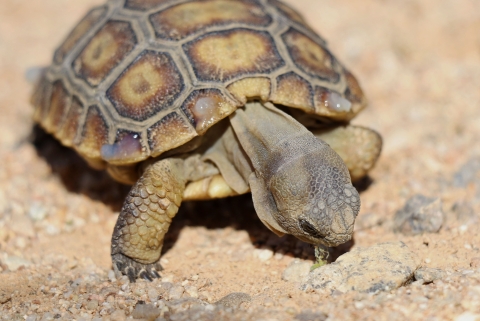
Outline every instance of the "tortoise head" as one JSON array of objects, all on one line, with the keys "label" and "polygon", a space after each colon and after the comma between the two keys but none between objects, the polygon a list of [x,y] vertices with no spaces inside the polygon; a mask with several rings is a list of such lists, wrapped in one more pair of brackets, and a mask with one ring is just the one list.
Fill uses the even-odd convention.
[{"label": "tortoise head", "polygon": [[309,153],[301,155],[282,165],[272,176],[269,182],[268,187],[275,201],[276,211],[272,211],[273,217],[285,231],[308,243],[335,246],[350,240],[353,232],[354,222],[360,208],[360,199],[358,193],[351,183],[349,174],[345,165],[338,155],[326,144],[321,144],[320,148]]},{"label": "tortoise head", "polygon": [[248,103],[243,110],[238,110],[230,120],[236,135],[251,163],[254,171],[248,178],[257,214],[267,227],[279,235],[291,234],[306,242],[316,244],[322,243],[328,246],[336,246],[351,239],[355,219],[360,209],[359,195],[351,183],[349,171],[341,158],[328,144],[317,138],[303,126],[290,116],[271,104]]}]

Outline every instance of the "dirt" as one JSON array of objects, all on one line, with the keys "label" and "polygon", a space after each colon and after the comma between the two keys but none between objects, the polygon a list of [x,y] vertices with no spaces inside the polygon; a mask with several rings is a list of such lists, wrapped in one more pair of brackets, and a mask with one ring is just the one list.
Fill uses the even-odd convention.
[{"label": "dirt", "polygon": [[[294,259],[313,262],[313,248],[291,237],[278,238],[266,229],[257,218],[249,195],[210,202],[185,203],[176,218],[168,237],[161,262],[164,268],[161,281],[132,283],[113,277],[109,252],[110,237],[119,210],[128,188],[112,181],[106,174],[89,169],[80,158],[34,127],[29,99],[31,86],[24,78],[29,67],[49,64],[54,50],[87,9],[103,1],[43,0],[5,0],[0,3],[0,223],[0,320],[120,320],[131,319],[136,304],[151,304],[163,312],[158,318],[177,320],[217,318],[240,320],[362,320],[480,320],[480,236],[477,229],[480,216],[480,155],[480,2],[473,0],[439,0],[409,1],[288,0],[328,42],[333,52],[357,76],[369,100],[369,106],[353,123],[376,129],[384,138],[384,149],[377,166],[359,186],[362,205],[353,242],[337,251],[335,255],[359,246],[364,247],[387,241],[403,241],[421,260],[423,268],[439,268],[446,274],[443,278],[427,284],[417,281],[391,291],[372,294],[354,293],[322,295],[300,291],[296,283],[282,280],[282,273]],[[409,236],[393,232],[394,215],[415,194],[441,199],[445,220],[439,232]],[[223,309],[213,304],[232,292],[246,292],[252,299],[236,308]],[[203,304],[204,309],[199,312],[183,305],[187,301]]]}]

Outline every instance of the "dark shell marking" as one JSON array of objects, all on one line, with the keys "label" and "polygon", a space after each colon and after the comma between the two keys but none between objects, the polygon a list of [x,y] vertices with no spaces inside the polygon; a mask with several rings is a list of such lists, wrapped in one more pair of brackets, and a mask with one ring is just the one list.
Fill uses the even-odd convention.
[{"label": "dark shell marking", "polygon": [[185,144],[233,112],[252,98],[301,109],[307,113],[340,121],[350,121],[365,105],[366,101],[356,79],[330,53],[323,40],[308,27],[302,17],[291,8],[276,0],[246,0],[242,1],[222,0],[126,0],[109,2],[104,6],[93,9],[82,19],[56,51],[52,67],[48,68],[36,87],[31,99],[35,109],[34,119],[66,145],[75,148],[81,155],[97,164],[108,162],[119,165],[127,165],[160,155],[167,151]]}]

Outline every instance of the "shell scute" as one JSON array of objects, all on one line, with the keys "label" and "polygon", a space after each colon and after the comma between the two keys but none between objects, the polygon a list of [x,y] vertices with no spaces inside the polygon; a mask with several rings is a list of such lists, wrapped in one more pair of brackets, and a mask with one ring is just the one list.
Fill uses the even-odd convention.
[{"label": "shell scute", "polygon": [[35,107],[34,118],[36,122],[42,123],[48,114],[48,112],[50,105],[51,92],[52,88],[52,83],[47,79],[45,74],[43,74],[36,85],[33,92],[31,99],[31,104]]},{"label": "shell scute", "polygon": [[142,144],[142,140],[141,133],[135,132],[128,130],[118,129],[114,144],[104,144],[101,148],[101,158],[111,164],[116,164],[133,163],[142,160],[145,149]]},{"label": "shell scute", "polygon": [[186,119],[176,112],[168,114],[148,129],[148,139],[151,152],[153,157],[160,155],[164,152],[182,145],[187,141],[189,141],[198,135],[197,133]]},{"label": "shell scute", "polygon": [[345,95],[348,100],[354,103],[356,103],[360,104],[365,103],[365,97],[361,88],[357,80],[349,71],[345,70],[345,75],[347,86],[346,93]]},{"label": "shell scute", "polygon": [[101,149],[104,144],[108,144],[109,127],[103,115],[98,106],[94,105],[89,107],[83,127],[80,139],[76,147],[80,154],[88,159],[97,160],[101,160]]},{"label": "shell scute", "polygon": [[200,89],[202,90],[197,90],[191,93],[182,106],[182,109],[189,119],[191,123],[199,134],[202,134],[211,126],[235,111],[237,107],[235,103],[229,99],[218,89]]},{"label": "shell scute", "polygon": [[265,77],[251,77],[238,80],[227,86],[228,91],[239,101],[244,104],[250,99],[259,99],[263,101],[268,101],[270,96],[271,88],[271,82],[269,78]]},{"label": "shell scute", "polygon": [[299,69],[308,74],[319,79],[328,81],[332,83],[336,83],[339,81],[340,77],[339,73],[334,70],[337,65],[337,62],[331,53],[308,36],[293,28],[291,28],[281,36],[287,46],[287,48],[293,62],[297,65]]},{"label": "shell scute", "polygon": [[65,56],[72,50],[80,39],[96,24],[105,16],[107,10],[106,7],[99,7],[91,10],[80,22],[71,32],[60,46],[55,52],[53,60],[55,64],[61,64],[64,60]]},{"label": "shell scute", "polygon": [[70,108],[64,122],[61,130],[57,135],[61,140],[64,145],[68,146],[72,146],[74,143],[83,113],[84,108],[82,102],[75,96],[73,96],[71,102]]},{"label": "shell scute", "polygon": [[163,109],[171,105],[184,89],[184,82],[182,76],[169,53],[152,51],[143,51],[135,60],[119,77],[107,91],[107,97],[112,103],[119,114],[125,117],[139,121],[143,121]]},{"label": "shell scute", "polygon": [[129,22],[121,21],[108,21],[89,42],[72,64],[73,69],[78,77],[86,81],[91,86],[98,86],[108,75],[128,54],[135,47],[137,40],[134,32]]},{"label": "shell scute", "polygon": [[324,87],[318,86],[315,90],[315,109],[317,114],[326,115],[332,119],[339,120],[350,120],[355,115],[355,111],[356,105],[347,99],[343,97],[343,95],[336,91]]},{"label": "shell scute", "polygon": [[275,103],[287,106],[295,107],[309,111],[313,110],[313,91],[312,87],[308,81],[291,71],[290,73],[284,74],[277,77],[277,87],[275,92],[270,99]]},{"label": "shell scute", "polygon": [[51,98],[50,101],[50,106],[48,114],[43,124],[47,130],[53,133],[57,133],[61,127],[70,105],[71,99],[70,95],[63,84],[62,80],[58,80],[53,83]]},{"label": "shell scute", "polygon": [[157,38],[171,40],[180,40],[192,34],[205,30],[209,27],[216,26],[226,26],[234,24],[243,24],[253,26],[268,26],[272,21],[271,17],[267,14],[259,4],[253,1],[212,0],[208,1],[196,1],[179,4],[159,12],[150,15],[149,19],[155,31]]},{"label": "shell scute", "polygon": [[183,48],[191,62],[197,78],[202,81],[217,82],[224,82],[236,77],[249,74],[268,73],[285,65],[285,63],[278,52],[274,41],[269,33],[260,31],[239,28],[225,31],[213,32],[205,35],[184,45]]}]

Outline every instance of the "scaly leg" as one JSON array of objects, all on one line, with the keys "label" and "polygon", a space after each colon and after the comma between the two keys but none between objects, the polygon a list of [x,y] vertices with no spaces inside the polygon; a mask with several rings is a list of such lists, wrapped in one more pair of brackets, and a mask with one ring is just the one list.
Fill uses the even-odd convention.
[{"label": "scaly leg", "polygon": [[157,271],[162,269],[159,263],[160,256],[164,238],[173,218],[176,214],[181,203],[185,185],[185,179],[183,175],[183,160],[171,158],[159,161],[148,166],[141,177],[132,188],[125,201],[115,226],[112,238],[111,252],[114,270],[117,274],[122,273],[128,276],[131,282],[140,277],[149,280],[160,277]]}]

